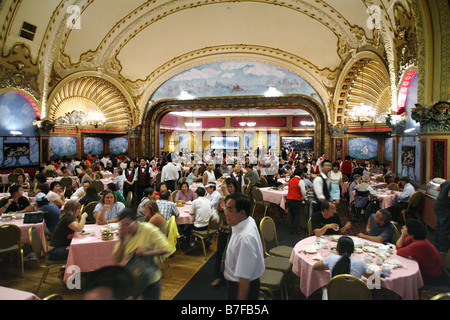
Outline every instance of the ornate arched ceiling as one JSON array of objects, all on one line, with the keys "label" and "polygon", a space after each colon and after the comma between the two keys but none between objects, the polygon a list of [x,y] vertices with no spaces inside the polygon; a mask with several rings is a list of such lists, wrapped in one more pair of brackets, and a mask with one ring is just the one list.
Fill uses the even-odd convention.
[{"label": "ornate arched ceiling", "polygon": [[[162,83],[183,71],[196,66],[213,62],[243,60],[268,63],[295,73],[308,81],[319,94],[329,112],[328,121],[337,122],[337,100],[344,78],[341,74],[357,53],[366,52],[371,56],[376,55],[380,59],[371,59],[365,66],[364,78],[373,82],[372,91],[365,93],[363,98],[371,100],[380,112],[390,105],[395,104],[396,88],[396,73],[394,39],[397,32],[393,7],[399,5],[406,11],[411,12],[409,1],[379,0],[253,0],[247,1],[209,0],[192,1],[183,0],[148,1],[140,0],[46,0],[44,4],[29,0],[5,0],[0,3],[0,21],[4,21],[0,36],[3,57],[7,57],[16,43],[23,42],[30,49],[30,61],[39,68],[38,81],[42,95],[39,105],[43,116],[55,116],[55,102],[48,99],[60,98],[55,88],[67,83],[73,85],[72,75],[99,71],[115,81],[115,86],[128,100],[130,111],[125,116],[139,115],[141,120],[149,97]],[[33,41],[22,39],[19,35],[24,21],[37,26]],[[349,105],[358,95],[358,80],[347,93]]]}]

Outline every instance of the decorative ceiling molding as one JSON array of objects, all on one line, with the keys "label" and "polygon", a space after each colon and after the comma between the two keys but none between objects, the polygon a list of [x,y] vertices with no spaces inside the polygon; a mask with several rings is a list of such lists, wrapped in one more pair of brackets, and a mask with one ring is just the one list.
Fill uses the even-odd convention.
[{"label": "decorative ceiling molding", "polygon": [[107,127],[120,127],[122,128],[136,125],[134,114],[123,94],[116,87],[106,80],[97,77],[87,76],[74,79],[67,82],[58,89],[51,102],[48,114],[48,119],[55,120],[66,115],[74,110],[81,111],[87,113],[94,111],[101,111],[106,119]]}]

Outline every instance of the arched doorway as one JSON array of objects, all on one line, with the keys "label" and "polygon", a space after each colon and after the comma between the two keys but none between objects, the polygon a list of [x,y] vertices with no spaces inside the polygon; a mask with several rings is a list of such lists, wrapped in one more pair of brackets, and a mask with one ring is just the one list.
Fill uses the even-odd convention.
[{"label": "arched doorway", "polygon": [[316,155],[324,152],[326,131],[325,130],[326,117],[323,108],[313,98],[303,95],[285,95],[280,97],[249,96],[227,97],[201,98],[189,100],[169,99],[164,99],[157,102],[144,114],[143,127],[143,151],[146,156],[154,156],[160,153],[159,143],[160,131],[160,122],[163,117],[170,112],[184,110],[227,110],[250,109],[256,108],[260,109],[289,108],[295,108],[302,109],[308,112],[315,121],[314,138],[314,151]]}]

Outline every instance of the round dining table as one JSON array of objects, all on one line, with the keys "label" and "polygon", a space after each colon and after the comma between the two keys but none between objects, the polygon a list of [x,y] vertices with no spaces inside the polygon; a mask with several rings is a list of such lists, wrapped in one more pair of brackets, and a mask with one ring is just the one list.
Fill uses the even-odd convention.
[{"label": "round dining table", "polygon": [[21,290],[6,287],[0,286],[0,300],[40,300],[40,298],[33,293]]},{"label": "round dining table", "polygon": [[[293,273],[300,278],[300,289],[303,294],[308,297],[321,288],[326,287],[330,280],[330,270],[321,271],[313,270],[313,265],[322,258],[332,253],[332,248],[336,246],[338,236],[323,236],[319,238],[320,244],[318,244],[316,236],[312,236],[299,241],[293,248],[290,259]],[[388,277],[384,277],[379,278],[381,287],[392,291],[399,295],[403,300],[419,300],[419,294],[418,290],[423,286],[423,282],[418,263],[413,259],[397,256],[395,245],[390,245],[393,251],[384,262],[397,266],[391,270]],[[382,249],[387,247],[386,246],[351,236],[357,244],[363,242],[363,246],[360,249],[361,253],[353,253],[352,257],[364,260],[372,270],[376,272],[380,267],[376,263],[377,257],[383,256]],[[366,250],[373,254],[373,259],[369,262],[364,259],[367,254]],[[363,276],[362,280],[370,284],[368,279]],[[322,245],[327,242],[328,248],[324,245]],[[370,283],[373,284],[371,279]]]}]

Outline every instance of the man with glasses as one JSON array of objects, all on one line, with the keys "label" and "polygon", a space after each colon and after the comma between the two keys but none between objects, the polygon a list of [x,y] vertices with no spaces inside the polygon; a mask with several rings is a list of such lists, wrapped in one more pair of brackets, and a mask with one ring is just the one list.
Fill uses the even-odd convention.
[{"label": "man with glasses", "polygon": [[347,222],[343,227],[340,218],[338,214],[336,214],[336,207],[334,203],[330,201],[326,200],[321,203],[321,212],[314,212],[311,217],[311,224],[314,235],[317,236],[339,234],[346,234],[347,230],[351,228],[351,222]]},{"label": "man with glasses", "polygon": [[251,204],[249,198],[245,195],[241,193],[235,193],[228,195],[225,199],[225,218],[232,229],[231,236],[225,253],[224,266],[224,276],[227,281],[229,298],[231,300],[257,300],[259,296],[260,278],[263,274],[265,270],[263,249],[260,235],[256,224],[254,220],[250,215],[250,210]]},{"label": "man with glasses", "polygon": [[158,266],[158,269],[151,273],[145,288],[142,292],[137,293],[137,295],[142,294],[143,300],[158,300],[160,296],[161,279],[162,273],[159,267],[160,261],[159,257],[167,254],[172,250],[166,236],[161,232],[159,228],[149,223],[140,223],[137,219],[137,212],[135,208],[126,208],[120,213],[119,220],[119,240],[115,246],[112,256],[113,260],[119,265],[122,261],[128,261],[133,254],[143,257],[153,257],[154,261],[154,265]]}]

